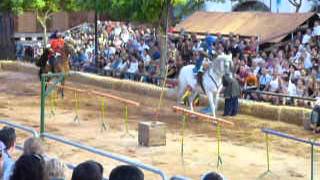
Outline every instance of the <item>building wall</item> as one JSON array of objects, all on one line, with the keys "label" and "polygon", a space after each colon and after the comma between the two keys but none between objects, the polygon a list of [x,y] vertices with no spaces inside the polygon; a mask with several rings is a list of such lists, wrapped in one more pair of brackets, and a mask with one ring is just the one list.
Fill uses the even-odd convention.
[{"label": "building wall", "polygon": [[[47,24],[48,24],[47,30],[50,31],[56,31],[54,30],[64,31],[85,22],[94,22],[94,13],[92,12],[76,12],[72,13],[61,12],[53,14],[53,15],[51,19]],[[31,12],[26,12],[21,15],[16,17],[15,20],[15,26],[16,24],[15,32],[20,33],[37,33],[35,32],[41,33],[42,29],[40,25],[37,21],[35,14]]]},{"label": "building wall", "polygon": [[10,59],[14,58],[14,53],[15,49],[14,45],[14,41],[11,37],[13,36],[14,30],[14,16],[10,13],[4,12],[0,12],[0,59]]},{"label": "building wall", "polygon": [[34,13],[30,12],[26,12],[16,18],[15,19],[15,24],[16,26],[15,31],[18,32],[28,33],[37,32],[37,24],[36,15]]},{"label": "building wall", "polygon": [[49,30],[53,31],[57,30],[59,31],[63,31],[69,28],[69,20],[68,15],[69,17],[68,13],[64,12],[60,12],[62,13],[55,13],[52,18]]}]

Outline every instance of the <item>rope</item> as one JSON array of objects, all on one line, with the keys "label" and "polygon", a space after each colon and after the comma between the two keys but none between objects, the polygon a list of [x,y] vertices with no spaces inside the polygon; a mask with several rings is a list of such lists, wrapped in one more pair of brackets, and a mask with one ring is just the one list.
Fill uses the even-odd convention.
[{"label": "rope", "polygon": [[134,135],[130,134],[129,130],[128,115],[128,106],[129,105],[125,104],[124,109],[124,117],[123,122],[124,120],[124,132],[125,130],[124,134],[120,137],[128,136],[127,135],[131,137],[134,137]]},{"label": "rope", "polygon": [[265,133],[266,146],[267,154],[267,172],[270,172],[270,163],[269,148],[269,137],[267,133]]},{"label": "rope", "polygon": [[79,111],[80,107],[79,100],[79,96],[77,91],[74,91],[75,105],[74,103],[75,107],[75,115],[74,122],[80,124],[79,117]]},{"label": "rope", "polygon": [[55,108],[54,97],[54,93],[51,93],[50,96],[50,110],[51,116],[55,116]]},{"label": "rope", "polygon": [[181,138],[181,156],[183,160],[184,152],[184,139],[185,129],[187,118],[188,116],[185,114],[183,114],[182,123]]},{"label": "rope", "polygon": [[101,115],[101,132],[103,132],[107,130],[107,124],[105,120],[105,108],[106,106],[105,101],[102,97],[101,100],[101,109],[100,107]]},{"label": "rope", "polygon": [[163,85],[162,83],[161,91],[159,99],[158,107],[156,111],[156,120],[159,121],[160,112],[163,99],[164,93],[164,89],[166,84],[168,71],[169,66],[167,64],[165,70]]},{"label": "rope", "polygon": [[216,135],[217,137],[217,151],[218,155],[217,166],[217,170],[219,170],[219,166],[222,165],[221,150],[221,127],[219,123],[217,125]]}]

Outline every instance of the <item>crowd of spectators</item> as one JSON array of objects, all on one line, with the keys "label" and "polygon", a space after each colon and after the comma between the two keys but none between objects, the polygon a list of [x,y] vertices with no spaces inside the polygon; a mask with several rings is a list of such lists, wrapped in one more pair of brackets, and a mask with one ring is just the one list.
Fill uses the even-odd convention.
[{"label": "crowd of spectators", "polygon": [[[315,97],[319,96],[319,82],[320,78],[319,69],[320,27],[319,22],[315,22],[313,27],[299,31],[293,36],[293,38],[281,46],[277,46],[269,51],[259,50],[257,38],[242,38],[238,35],[232,34],[223,37],[221,34],[213,35],[208,34],[202,37],[192,34],[182,32],[178,35],[170,33],[168,44],[168,78],[176,78],[180,68],[185,65],[195,63],[201,51],[213,53],[222,53],[227,50],[232,52],[233,57],[235,77],[239,82],[243,91],[243,98],[261,101],[270,101],[277,104],[285,101],[282,98],[252,93],[252,90],[258,90],[276,93],[282,93],[292,96],[311,97]],[[109,75],[127,79],[138,80],[155,83],[159,82],[160,68],[160,53],[159,40],[154,29],[150,29],[144,26],[133,26],[130,24],[115,22],[100,22],[99,27],[99,67],[105,71]],[[94,44],[93,27],[88,24],[69,33],[70,38],[75,40],[79,55],[73,58],[73,64],[77,67],[85,68],[87,64],[94,62]],[[301,100],[297,103],[302,106],[307,105]],[[286,99],[286,103],[294,103],[290,99]]]},{"label": "crowd of spectators", "polygon": [[[144,26],[137,26],[135,28],[130,24],[115,22],[98,22],[98,52],[97,63],[98,69],[102,70],[107,75],[127,79],[159,84],[160,70],[160,49],[159,42],[156,35],[155,29],[148,28]],[[72,67],[78,70],[89,70],[95,64],[94,39],[94,28],[92,24],[85,24],[66,33],[66,39],[71,39],[75,46],[76,53],[71,58]]]},{"label": "crowd of spectators", "polygon": [[[68,179],[66,175],[66,164],[62,161],[56,158],[49,157],[45,152],[39,139],[37,138],[31,137],[25,140],[23,146],[23,154],[15,160],[15,152],[17,135],[14,128],[4,126],[0,131],[0,180],[64,180]],[[100,163],[92,160],[89,160],[77,165],[73,170],[71,180],[102,180],[104,176],[104,168]],[[144,180],[144,173],[137,167],[129,165],[121,165],[114,168],[109,175],[109,180]],[[202,180],[226,180],[223,176],[214,172],[210,172],[201,177]],[[170,179],[175,179],[175,176]]]},{"label": "crowd of spectators", "polygon": [[[269,101],[276,104],[285,102],[290,104],[295,103],[290,99],[285,99],[274,96],[263,95],[251,92],[254,90],[258,90],[276,93],[281,93],[293,96],[309,97],[314,98],[320,95],[319,84],[320,76],[319,71],[320,49],[320,27],[319,22],[315,22],[313,26],[306,29],[296,32],[292,38],[282,45],[275,46],[267,51],[263,50],[259,50],[259,43],[256,37],[248,38],[242,38],[238,35],[230,33],[228,36],[223,36],[219,33],[215,35],[208,34],[203,36],[186,33],[182,30],[180,34],[169,33],[168,50],[168,70],[167,77],[175,80],[181,67],[188,64],[195,64],[202,51],[204,51],[214,54],[222,53],[227,50],[232,52],[234,67],[235,77],[239,82],[241,86],[243,94],[243,98],[261,101]],[[160,41],[155,29],[142,25],[133,25],[129,23],[113,22],[109,21],[103,22],[98,22],[98,69],[106,75],[121,78],[157,84],[161,83],[160,72],[160,60],[161,56],[160,45]],[[84,71],[89,71],[95,67],[94,36],[94,26],[91,24],[84,24],[66,32],[65,37],[74,43],[75,52],[71,57],[71,64],[74,69]],[[301,100],[296,103],[302,106],[306,105],[305,101]]]}]

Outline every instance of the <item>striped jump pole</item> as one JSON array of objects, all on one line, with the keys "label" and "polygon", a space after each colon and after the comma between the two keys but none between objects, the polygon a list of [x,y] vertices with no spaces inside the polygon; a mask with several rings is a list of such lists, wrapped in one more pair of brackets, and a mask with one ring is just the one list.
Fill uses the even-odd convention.
[{"label": "striped jump pole", "polygon": [[271,172],[270,167],[270,158],[269,139],[268,135],[271,135],[283,138],[294,141],[310,145],[311,163],[311,174],[310,176],[311,180],[314,180],[314,173],[315,175],[314,168],[314,162],[315,158],[314,157],[314,153],[315,147],[319,147],[320,145],[320,143],[312,140],[308,140],[296,137],[292,135],[287,134],[282,132],[267,128],[262,128],[261,130],[266,136],[266,140],[267,158],[267,170],[263,175],[267,174]]}]

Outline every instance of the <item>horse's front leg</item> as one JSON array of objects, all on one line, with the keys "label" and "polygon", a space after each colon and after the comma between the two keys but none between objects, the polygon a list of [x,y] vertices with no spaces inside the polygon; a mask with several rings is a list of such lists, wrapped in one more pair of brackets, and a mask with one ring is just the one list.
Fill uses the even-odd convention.
[{"label": "horse's front leg", "polygon": [[214,96],[212,92],[207,92],[207,95],[210,107],[211,107],[213,117],[216,117],[215,111],[216,109],[214,101],[215,101],[214,98]]},{"label": "horse's front leg", "polygon": [[196,96],[197,96],[197,92],[195,91],[196,92],[192,92],[192,93],[189,97],[188,99],[190,107],[190,110],[193,111],[194,111],[193,103]]}]

